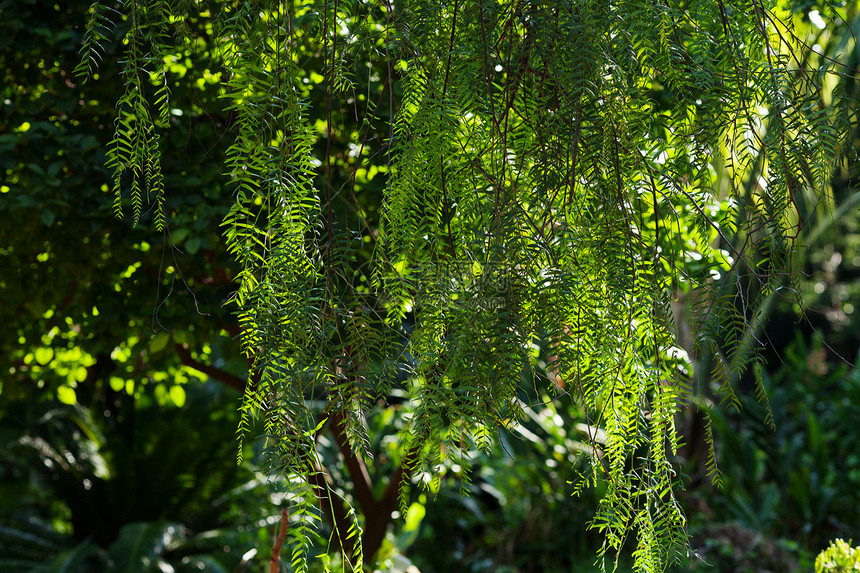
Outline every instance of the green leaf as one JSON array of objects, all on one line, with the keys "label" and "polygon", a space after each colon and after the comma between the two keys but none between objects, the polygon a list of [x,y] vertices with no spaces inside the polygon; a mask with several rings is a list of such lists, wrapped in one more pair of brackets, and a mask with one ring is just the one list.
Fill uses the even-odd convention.
[{"label": "green leaf", "polygon": [[183,243],[191,231],[187,228],[180,228],[176,230],[171,232],[170,236],[172,240],[174,245],[179,245]]},{"label": "green leaf", "polygon": [[408,509],[403,530],[407,532],[411,532],[417,530],[426,514],[426,507],[418,502],[413,502]]},{"label": "green leaf", "polygon": [[153,337],[150,343],[150,352],[154,354],[159,352],[163,350],[168,344],[170,342],[171,336],[169,333],[163,332],[158,334]]},{"label": "green leaf", "polygon": [[56,219],[56,215],[49,209],[42,209],[38,216],[40,221],[46,226],[51,227]]},{"label": "green leaf", "polygon": [[185,243],[185,249],[188,253],[193,255],[200,249],[202,242],[199,237],[193,237]]},{"label": "green leaf", "polygon": [[54,178],[62,171],[65,164],[61,161],[57,161],[52,163],[48,166],[47,173],[48,177]]},{"label": "green leaf", "polygon": [[52,348],[46,348],[38,348],[33,351],[35,360],[41,365],[48,365],[54,356],[54,352]]},{"label": "green leaf", "polygon": [[82,366],[77,366],[71,370],[70,374],[73,379],[77,382],[83,382],[86,378],[88,373],[86,367]]},{"label": "green leaf", "polygon": [[186,398],[186,394],[185,389],[178,385],[175,385],[170,388],[169,393],[170,398],[174,405],[181,408],[185,404]]},{"label": "green leaf", "polygon": [[29,573],[78,573],[87,569],[93,564],[88,559],[95,555],[99,555],[99,548],[89,541],[85,541],[66,551],[62,552],[53,559],[46,563],[30,571]]},{"label": "green leaf", "polygon": [[77,399],[75,390],[68,386],[60,386],[57,390],[57,397],[60,402],[71,405],[76,403]]},{"label": "green leaf", "polygon": [[119,573],[146,573],[155,569],[166,549],[169,544],[181,536],[181,530],[178,524],[165,521],[133,523],[123,526],[117,539],[109,548],[108,552],[113,563],[112,571]]}]

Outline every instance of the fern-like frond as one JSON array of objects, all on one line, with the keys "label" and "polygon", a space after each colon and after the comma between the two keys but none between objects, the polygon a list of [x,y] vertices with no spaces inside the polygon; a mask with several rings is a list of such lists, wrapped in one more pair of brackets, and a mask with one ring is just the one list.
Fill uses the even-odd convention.
[{"label": "fern-like frond", "polygon": [[[407,394],[411,410],[401,431],[400,506],[405,513],[413,487],[437,487],[442,466],[454,459],[467,467],[468,451],[490,448],[499,427],[511,427],[528,415],[520,398],[525,381],[548,380],[554,397],[574,396],[590,428],[590,471],[574,490],[602,481],[607,488],[591,526],[605,533],[605,551],[617,550],[633,535],[637,571],[657,571],[683,549],[684,519],[673,493],[678,481],[672,466],[681,440],[674,422],[681,405],[693,401],[689,351],[715,356],[711,381],[722,400],[740,406],[736,383],[758,360],[758,335],[775,292],[793,292],[794,254],[810,215],[825,198],[828,175],[850,146],[843,134],[857,118],[854,106],[829,88],[831,76],[810,70],[793,28],[763,2],[517,2],[409,0],[393,3],[263,1],[215,4],[207,22],[225,71],[221,94],[233,131],[224,166],[234,195],[223,224],[227,250],[239,266],[234,304],[251,373],[241,408],[240,445],[257,422],[264,428],[264,454],[272,470],[307,489],[296,495],[293,562],[297,571],[307,569],[309,536],[323,513],[334,514],[332,495],[316,495],[328,508],[311,511],[312,489],[324,490],[316,440],[326,423],[334,427],[343,452],[360,458],[371,451],[365,415],[394,388]],[[159,141],[172,107],[166,56],[189,40],[180,33],[196,15],[193,2],[125,2],[124,83],[108,157],[118,215],[128,201],[134,223],[154,204],[156,227],[166,225]],[[78,74],[90,74],[109,31],[110,10],[96,3],[87,28]],[[331,544],[361,561],[359,521],[332,532]],[[688,304],[695,343],[685,350],[680,315],[681,300]],[[715,484],[720,482],[709,419],[707,472]],[[358,171],[385,176],[378,202]],[[534,347],[547,368],[533,364]],[[373,131],[387,121],[387,136]]]}]

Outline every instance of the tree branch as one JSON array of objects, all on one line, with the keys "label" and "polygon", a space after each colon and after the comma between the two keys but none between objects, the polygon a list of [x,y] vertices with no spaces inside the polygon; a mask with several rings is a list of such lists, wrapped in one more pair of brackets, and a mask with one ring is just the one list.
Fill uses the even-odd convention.
[{"label": "tree branch", "polygon": [[275,543],[272,549],[269,569],[270,573],[278,573],[280,569],[280,557],[281,549],[285,540],[288,526],[288,513],[286,509],[282,507],[280,526]]},{"label": "tree branch", "polygon": [[[332,416],[332,429],[353,486],[353,492],[363,515],[365,516],[365,525],[362,537],[362,545],[365,562],[370,563],[382,544],[392,519],[392,515],[397,506],[403,481],[408,478],[418,450],[409,451],[391,477],[382,496],[378,500],[373,494],[373,483],[364,460],[355,454],[347,441],[346,432],[346,421],[343,414],[339,412]],[[324,498],[320,497],[321,504]]]},{"label": "tree branch", "polygon": [[372,482],[364,460],[355,455],[347,440],[346,431],[346,421],[342,413],[338,412],[332,416],[333,425],[332,429],[337,443],[343,457],[354,488],[354,494],[362,511],[365,516],[372,514],[376,508],[376,502],[372,490]]},{"label": "tree branch", "polygon": [[244,392],[246,382],[241,378],[222,370],[203,363],[193,358],[186,344],[180,344],[176,343],[174,347],[183,365],[190,367],[241,392]]},{"label": "tree branch", "polygon": [[415,448],[406,455],[392,476],[381,498],[375,504],[373,513],[365,513],[366,522],[362,538],[362,542],[366,562],[370,561],[382,545],[393,513],[396,509],[403,481],[409,477],[419,449]]}]

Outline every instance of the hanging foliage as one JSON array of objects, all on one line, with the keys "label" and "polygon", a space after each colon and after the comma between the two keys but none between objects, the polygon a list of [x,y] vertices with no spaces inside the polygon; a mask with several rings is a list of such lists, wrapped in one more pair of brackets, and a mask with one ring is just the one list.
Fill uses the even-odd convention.
[{"label": "hanging foliage", "polygon": [[[576,487],[602,480],[607,488],[592,525],[605,534],[605,550],[619,550],[629,532],[636,532],[636,570],[656,571],[686,547],[671,458],[679,448],[674,416],[691,395],[688,358],[679,345],[673,302],[681,293],[695,301],[692,319],[697,347],[721,356],[713,372],[728,400],[736,400],[730,381],[756,361],[756,341],[749,328],[762,320],[761,301],[777,290],[792,298],[792,255],[803,221],[798,203],[826,199],[828,175],[845,154],[844,136],[855,109],[838,96],[834,61],[812,70],[787,7],[763,0],[577,1],[269,1],[204,3],[131,0],[94,4],[78,72],[91,75],[103,41],[117,29],[123,32],[125,93],[120,97],[108,164],[114,168],[117,213],[129,202],[135,223],[151,202],[157,226],[166,225],[157,136],[170,118],[170,59],[205,41],[220,57],[224,103],[233,121],[226,171],[236,199],[223,225],[227,248],[241,266],[235,298],[243,348],[253,368],[242,406],[242,439],[255,419],[263,419],[270,466],[293,485],[299,505],[292,512],[295,568],[304,569],[313,519],[336,512],[321,480],[315,439],[330,417],[356,456],[368,451],[364,416],[395,387],[405,388],[415,410],[401,434],[401,504],[414,484],[432,483],[444,458],[460,458],[468,469],[468,451],[491,447],[498,428],[516,424],[522,415],[521,381],[525,378],[581,405],[596,436],[590,470]],[[360,524],[353,519],[350,530],[334,529],[335,545],[361,569]],[[343,128],[346,113],[362,127],[353,133]]]}]

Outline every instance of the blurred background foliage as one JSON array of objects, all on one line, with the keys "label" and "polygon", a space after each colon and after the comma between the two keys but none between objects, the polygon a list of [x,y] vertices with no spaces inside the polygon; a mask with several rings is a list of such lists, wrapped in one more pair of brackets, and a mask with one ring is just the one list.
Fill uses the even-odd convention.
[{"label": "blurred background foliage", "polygon": [[[252,445],[236,466],[236,410],[248,368],[234,339],[238,327],[224,304],[232,292],[235,269],[225,252],[219,226],[231,199],[221,173],[232,121],[219,100],[221,70],[211,54],[205,16],[187,23],[198,29],[195,48],[173,59],[171,127],[162,136],[168,227],[155,234],[150,216],[134,227],[112,215],[104,148],[112,136],[115,98],[120,86],[115,47],[107,40],[99,80],[83,87],[74,75],[89,1],[0,0],[0,282],[2,291],[0,356],[0,571],[266,571],[282,507],[289,506],[289,484],[268,483]],[[688,439],[677,461],[689,484],[681,496],[689,517],[692,555],[677,571],[807,571],[832,538],[860,539],[860,374],[846,362],[856,363],[860,325],[860,226],[856,175],[847,167],[833,174],[831,201],[804,204],[807,248],[796,255],[803,272],[799,285],[809,306],[801,313],[788,297],[773,296],[769,324],[752,333],[766,345],[763,379],[770,407],[756,400],[752,378],[738,381],[740,408],[722,405],[708,376],[715,357],[690,353],[702,398],[680,418]],[[593,570],[600,537],[586,528],[601,492],[589,489],[572,498],[572,485],[587,459],[590,430],[575,402],[535,394],[532,379],[521,382],[529,420],[499,436],[496,452],[471,452],[475,471],[466,483],[457,464],[448,460],[443,477],[414,493],[396,515],[376,560],[381,570],[553,572]],[[858,100],[857,4],[829,6],[795,1],[796,27],[823,56],[811,56],[806,65],[814,69],[833,58],[845,62],[847,96]],[[378,497],[400,463],[392,436],[410,408],[395,392],[369,419],[375,457],[367,472]],[[352,148],[365,120],[356,110],[334,109],[331,158],[340,181],[350,181]],[[336,494],[352,500],[356,486],[334,439],[324,432],[318,443]],[[366,220],[377,222],[384,175],[357,169],[355,183]],[[703,410],[710,410],[722,485],[718,491],[707,477]],[[356,65],[359,101],[381,97],[380,71]],[[379,152],[387,135],[388,112],[382,105],[364,143],[371,154]],[[305,44],[306,70],[321,66],[317,47]],[[323,92],[307,86],[312,110],[324,110]],[[337,556],[321,558],[317,566],[337,569]],[[326,530],[322,530],[315,552],[326,555]],[[370,258],[366,245],[355,252],[358,265]]]}]

